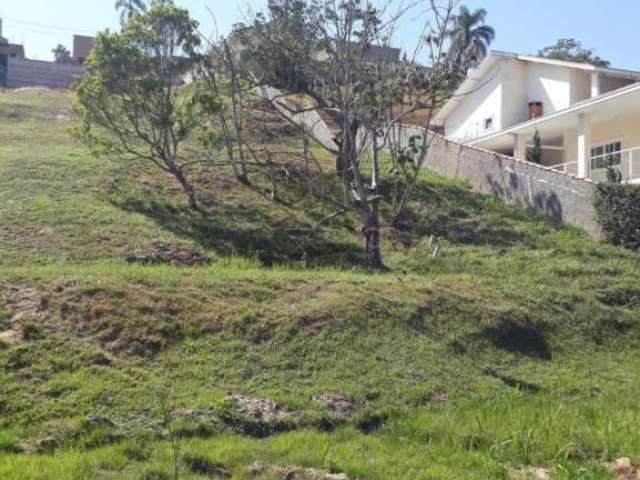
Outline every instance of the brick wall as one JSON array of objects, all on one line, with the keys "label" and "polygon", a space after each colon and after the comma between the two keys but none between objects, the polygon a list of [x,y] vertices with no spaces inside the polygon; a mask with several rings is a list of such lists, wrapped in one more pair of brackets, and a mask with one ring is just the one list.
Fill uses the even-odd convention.
[{"label": "brick wall", "polygon": [[[485,150],[466,146],[456,142],[450,141],[434,133],[430,140],[430,148],[425,167],[442,175],[467,180],[476,191],[493,194],[510,204],[523,208],[531,209],[544,214],[557,223],[567,223],[581,228],[594,237],[601,238],[601,230],[597,222],[595,210],[592,204],[596,183],[570,175],[558,172],[542,166]],[[401,141],[405,142],[413,135],[420,135],[422,131],[414,127],[401,127]]]},{"label": "brick wall", "polygon": [[84,70],[82,66],[75,65],[61,64],[43,61],[9,59],[7,77],[7,87],[14,88],[33,86],[42,86],[54,88],[68,88],[75,77],[81,75]]}]

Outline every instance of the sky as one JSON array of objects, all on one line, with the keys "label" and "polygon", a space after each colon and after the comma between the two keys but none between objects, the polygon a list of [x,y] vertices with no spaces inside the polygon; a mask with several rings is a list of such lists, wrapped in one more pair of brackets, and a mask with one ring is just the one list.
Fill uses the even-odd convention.
[{"label": "sky", "polygon": [[[558,38],[575,38],[604,58],[610,60],[615,67],[640,70],[640,56],[637,50],[637,24],[640,19],[640,0],[464,0],[470,9],[483,8],[487,10],[487,23],[495,28],[497,36],[490,48],[526,54],[534,54],[541,48],[555,43]],[[73,33],[89,35],[107,28],[114,29],[118,28],[118,15],[114,8],[115,0],[0,0],[0,16],[3,20],[3,35],[13,42],[24,44],[28,58],[47,60],[52,58],[51,50],[60,43],[71,49]],[[189,9],[191,15],[201,23],[201,33],[209,36],[214,33],[226,34],[234,23],[242,20],[250,9],[258,10],[264,7],[266,0],[176,0],[177,4]],[[394,45],[412,52],[420,31],[421,23],[407,19],[394,39]],[[215,12],[215,26],[210,12]]]}]

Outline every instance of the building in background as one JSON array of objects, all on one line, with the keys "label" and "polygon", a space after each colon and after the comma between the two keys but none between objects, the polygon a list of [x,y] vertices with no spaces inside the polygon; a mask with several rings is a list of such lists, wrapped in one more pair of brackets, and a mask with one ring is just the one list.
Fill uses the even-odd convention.
[{"label": "building in background", "polygon": [[25,51],[23,45],[15,44],[10,43],[6,38],[2,36],[2,20],[0,17],[0,87],[6,87],[7,85],[8,67],[9,59],[14,59],[23,60],[25,57]]},{"label": "building in background", "polygon": [[2,20],[0,17],[0,56],[5,56],[9,58],[25,59],[25,51],[23,45],[10,43],[7,38],[3,37],[2,33]]},{"label": "building in background", "polygon": [[505,52],[492,52],[468,78],[436,116],[434,122],[443,129],[446,137],[469,145],[526,160],[533,147],[535,135],[541,140],[542,155],[538,163],[557,170],[598,181],[606,180],[608,168],[618,168],[624,181],[640,183],[640,72],[549,59]]},{"label": "building in background", "polygon": [[79,35],[73,35],[73,60],[79,64],[83,64],[86,59],[93,48],[95,44],[95,39],[94,37]]}]

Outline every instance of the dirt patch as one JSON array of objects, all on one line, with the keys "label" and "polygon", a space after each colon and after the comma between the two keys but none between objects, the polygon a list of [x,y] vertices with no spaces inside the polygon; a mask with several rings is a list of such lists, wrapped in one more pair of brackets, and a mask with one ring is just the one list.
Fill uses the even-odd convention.
[{"label": "dirt patch", "polygon": [[225,399],[223,410],[220,415],[220,419],[230,428],[243,434],[258,438],[263,438],[275,433],[293,430],[298,427],[301,421],[301,413],[288,411],[272,400],[255,398],[239,394],[233,394]]},{"label": "dirt patch", "polygon": [[355,401],[342,394],[320,393],[313,396],[313,400],[318,403],[323,404],[327,409],[330,412],[340,416],[347,416],[352,414],[358,407]]},{"label": "dirt patch", "polygon": [[47,316],[50,304],[50,296],[38,290],[15,285],[8,285],[0,293],[0,306],[10,314],[7,322],[0,326],[0,342],[8,344],[20,343],[28,337],[30,333],[39,328]]},{"label": "dirt patch", "polygon": [[599,301],[608,306],[613,307],[621,307],[632,308],[640,306],[640,290],[635,288],[630,288],[626,287],[620,288],[614,287],[599,293],[598,297]]},{"label": "dirt patch", "polygon": [[624,457],[615,460],[609,465],[609,469],[614,479],[615,480],[640,480],[640,465],[636,464],[629,458]]},{"label": "dirt patch", "polygon": [[247,473],[255,476],[268,474],[284,480],[349,480],[349,477],[343,473],[333,473],[317,469],[292,466],[285,467],[272,465],[266,465],[260,462],[256,462],[247,468]]},{"label": "dirt patch", "polygon": [[127,262],[146,265],[169,264],[179,266],[203,266],[210,263],[210,259],[205,255],[199,251],[174,244],[155,241],[147,248],[135,250],[132,254],[127,257]]},{"label": "dirt patch", "polygon": [[8,285],[0,296],[0,300],[13,315],[10,322],[15,323],[27,318],[36,319],[44,317],[49,307],[50,297],[49,295],[35,289],[14,285]]}]

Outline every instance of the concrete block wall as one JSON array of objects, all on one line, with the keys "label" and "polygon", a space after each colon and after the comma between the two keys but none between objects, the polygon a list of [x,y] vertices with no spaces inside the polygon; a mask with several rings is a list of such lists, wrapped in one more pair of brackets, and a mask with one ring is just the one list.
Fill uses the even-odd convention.
[{"label": "concrete block wall", "polygon": [[[466,146],[435,134],[429,134],[429,153],[424,167],[447,177],[463,179],[469,182],[474,189],[481,192],[493,194],[510,204],[542,213],[555,222],[573,225],[583,229],[594,238],[601,238],[601,231],[592,202],[597,183],[553,170],[536,164],[477,148]],[[422,135],[423,130],[410,126],[402,126],[400,141],[404,143],[413,135]]]},{"label": "concrete block wall", "polygon": [[7,87],[11,88],[15,88],[35,86],[41,86],[53,88],[68,88],[75,77],[82,75],[84,68],[78,65],[58,64],[59,63],[33,60],[27,60],[9,59],[7,75]]}]

